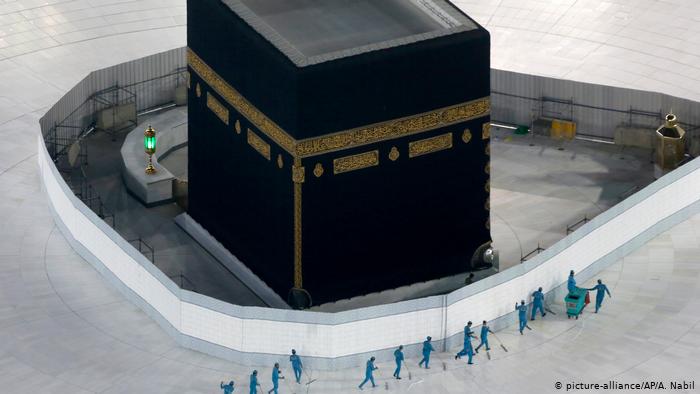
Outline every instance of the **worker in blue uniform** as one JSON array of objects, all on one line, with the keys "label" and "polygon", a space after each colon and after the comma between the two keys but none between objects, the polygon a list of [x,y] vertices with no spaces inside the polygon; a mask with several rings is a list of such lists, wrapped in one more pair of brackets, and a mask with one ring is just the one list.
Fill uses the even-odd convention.
[{"label": "worker in blue uniform", "polygon": [[257,394],[257,387],[261,387],[257,379],[257,370],[254,370],[252,374],[250,376],[250,394]]},{"label": "worker in blue uniform", "polygon": [[222,389],[224,394],[232,394],[234,390],[234,381],[231,381],[227,384],[225,386],[223,380],[220,384],[220,388]]},{"label": "worker in blue uniform", "polygon": [[273,388],[268,391],[268,394],[269,394],[273,393],[278,394],[279,382],[280,379],[284,379],[284,376],[281,376],[281,372],[279,367],[279,363],[275,363],[273,368],[271,380],[272,380]]},{"label": "worker in blue uniform", "polygon": [[404,361],[403,346],[404,345],[400,345],[398,349],[395,350],[394,355],[396,364],[396,368],[393,374],[394,377],[399,380],[401,379],[400,375],[402,362]]},{"label": "worker in blue uniform", "polygon": [[372,387],[376,387],[376,385],[373,378],[373,371],[379,368],[374,365],[375,357],[373,356],[366,362],[365,378],[363,381],[359,386],[360,390],[362,390],[365,383],[366,384],[369,380],[372,384]]},{"label": "worker in blue uniform", "polygon": [[296,353],[296,350],[292,349],[292,353],[289,359],[293,369],[295,376],[296,382],[299,383],[302,375],[303,365],[300,358]]},{"label": "worker in blue uniform", "polygon": [[516,303],[515,308],[518,312],[519,320],[519,331],[522,336],[524,328],[527,326],[527,307],[524,300],[521,300],[521,303],[519,304]]},{"label": "worker in blue uniform", "polygon": [[464,337],[463,348],[460,352],[455,355],[455,359],[458,359],[465,355],[469,356],[468,357],[468,364],[473,364],[472,360],[474,353],[473,347],[471,341],[472,338],[476,338],[471,328],[473,323],[470,320],[464,328]]},{"label": "worker in blue uniform", "polygon": [[487,324],[487,320],[484,320],[482,324],[480,335],[481,341],[480,343],[475,350],[475,354],[476,352],[478,354],[479,349],[483,346],[485,346],[486,350],[489,351],[490,349],[488,342],[488,334],[493,332]]},{"label": "worker in blue uniform", "polygon": [[586,289],[591,291],[595,290],[597,291],[596,295],[595,312],[597,314],[603,302],[606,292],[610,298],[611,295],[606,285],[602,283],[602,279],[598,279],[597,285],[592,288]]},{"label": "worker in blue uniform", "polygon": [[423,346],[422,351],[423,358],[419,363],[419,367],[422,367],[422,364],[425,363],[425,369],[429,369],[430,354],[434,351],[434,349],[431,343],[431,338],[429,335],[426,340],[426,341],[423,342]]},{"label": "worker in blue uniform", "polygon": [[539,287],[537,291],[532,294],[533,302],[533,306],[531,314],[531,320],[535,321],[536,312],[539,310],[542,316],[542,317],[546,316],[546,312],[544,310],[544,295],[542,287]]},{"label": "worker in blue uniform", "polygon": [[569,293],[572,293],[577,288],[576,283],[576,281],[574,277],[574,272],[575,271],[571,270],[568,278],[567,287]]}]

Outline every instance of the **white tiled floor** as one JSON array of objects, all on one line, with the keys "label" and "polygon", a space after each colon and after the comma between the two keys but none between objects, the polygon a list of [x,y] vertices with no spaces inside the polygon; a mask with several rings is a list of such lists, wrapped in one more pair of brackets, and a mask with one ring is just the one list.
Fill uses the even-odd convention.
[{"label": "white tiled floor", "polygon": [[[66,393],[101,392],[218,392],[218,381],[232,377],[244,383],[249,369],[177,347],[154,322],[105,284],[94,270],[71,250],[54,225],[39,184],[35,161],[35,139],[40,115],[90,71],[186,44],[184,0],[0,0],[0,287],[0,391],[11,393],[37,392]],[[467,369],[444,353],[435,357],[430,373],[412,368],[413,381],[389,382],[390,391],[422,393],[507,392],[555,392],[554,381],[604,382],[612,378],[627,383],[647,379],[699,379],[700,362],[700,261],[700,218],[696,217],[672,229],[600,275],[612,286],[613,298],[600,315],[588,315],[576,322],[563,319],[561,314],[531,325],[535,329],[522,338],[509,329],[498,334],[511,352],[501,352],[494,346],[491,362],[480,356],[475,367]],[[494,68],[661,92],[700,101],[700,3],[695,0],[656,1],[652,0],[456,0],[459,5],[492,32]],[[361,369],[312,376],[320,378],[307,392],[353,392],[362,375]],[[262,369],[262,383],[268,388],[269,369]],[[379,365],[382,378],[388,376],[391,365]],[[284,385],[281,392],[302,392]]]},{"label": "white tiled floor", "polygon": [[700,2],[693,0],[660,1],[651,0],[452,0],[455,4],[490,31],[492,42],[492,68],[543,76],[636,89],[655,91],[693,100],[700,101],[700,15]]}]

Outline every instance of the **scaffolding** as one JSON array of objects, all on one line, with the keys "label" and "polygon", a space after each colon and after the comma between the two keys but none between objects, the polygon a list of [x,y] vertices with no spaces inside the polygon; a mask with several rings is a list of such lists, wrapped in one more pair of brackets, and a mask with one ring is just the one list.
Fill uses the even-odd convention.
[{"label": "scaffolding", "polygon": [[115,84],[115,86],[99,91],[92,95],[90,99],[93,106],[94,122],[96,129],[108,133],[114,142],[116,139],[116,135],[120,132],[133,129],[137,124],[137,98],[136,94],[125,88]]}]

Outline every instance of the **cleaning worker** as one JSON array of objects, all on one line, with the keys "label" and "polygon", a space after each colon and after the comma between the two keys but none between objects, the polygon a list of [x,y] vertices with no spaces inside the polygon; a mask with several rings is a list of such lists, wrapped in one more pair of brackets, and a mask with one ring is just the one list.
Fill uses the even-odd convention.
[{"label": "cleaning worker", "polygon": [[425,368],[429,370],[430,353],[434,351],[434,349],[431,343],[431,338],[429,335],[426,340],[426,341],[423,342],[423,346],[422,350],[423,358],[419,363],[419,367],[421,367],[424,362],[425,364]]},{"label": "cleaning worker", "polygon": [[258,383],[257,376],[257,370],[254,370],[252,374],[250,376],[250,394],[257,394],[257,388],[261,385]]},{"label": "cleaning worker", "polygon": [[268,391],[268,394],[269,394],[273,393],[278,394],[279,382],[280,379],[284,379],[284,376],[281,376],[281,372],[279,367],[279,363],[275,363],[273,368],[271,381],[272,379],[273,388]]},{"label": "cleaning worker", "polygon": [[367,361],[366,365],[365,378],[361,384],[359,385],[359,389],[362,390],[364,385],[365,384],[369,381],[371,381],[372,385],[372,387],[376,387],[376,385],[373,378],[373,371],[379,368],[374,365],[375,357],[373,356]]},{"label": "cleaning worker", "polygon": [[458,359],[465,355],[468,355],[468,364],[473,364],[472,360],[474,353],[473,346],[472,348],[471,338],[475,338],[475,337],[471,328],[473,323],[470,320],[464,328],[464,339],[463,348],[460,352],[455,355],[455,359]]},{"label": "cleaning worker", "polygon": [[592,288],[586,289],[591,291],[596,290],[597,292],[596,294],[595,313],[597,313],[601,306],[605,296],[606,292],[610,298],[611,295],[606,285],[602,283],[602,279],[598,279],[597,285]]},{"label": "cleaning worker", "polygon": [[569,293],[571,293],[577,288],[575,279],[574,278],[574,270],[571,270],[568,278],[567,287]]},{"label": "cleaning worker", "polygon": [[403,349],[403,345],[400,345],[398,349],[394,351],[394,355],[396,364],[396,368],[393,374],[394,377],[399,380],[401,379],[400,374],[401,369],[401,365],[404,359],[404,355],[402,351]]},{"label": "cleaning worker", "polygon": [[296,381],[299,385],[302,374],[303,366],[300,357],[296,354],[296,350],[292,349],[292,353],[289,359],[292,365],[295,376]]},{"label": "cleaning worker", "polygon": [[478,353],[478,350],[482,347],[480,346],[485,346],[486,350],[489,351],[490,349],[488,342],[488,335],[489,333],[493,333],[488,325],[486,320],[484,320],[482,324],[480,335],[481,341],[479,345],[475,350],[475,353]]},{"label": "cleaning worker", "polygon": [[532,294],[533,300],[533,306],[531,314],[531,320],[535,320],[537,310],[539,310],[542,316],[542,317],[546,316],[546,312],[544,310],[544,295],[542,287],[539,287],[537,291]]},{"label": "cleaning worker", "polygon": [[221,381],[220,386],[221,389],[223,389],[223,393],[226,394],[232,394],[234,390],[234,381],[231,381],[227,384],[225,386],[223,381]]},{"label": "cleaning worker", "polygon": [[515,303],[515,308],[518,312],[519,320],[519,331],[522,336],[524,328],[527,326],[527,307],[524,300],[523,301],[522,299],[520,304]]}]

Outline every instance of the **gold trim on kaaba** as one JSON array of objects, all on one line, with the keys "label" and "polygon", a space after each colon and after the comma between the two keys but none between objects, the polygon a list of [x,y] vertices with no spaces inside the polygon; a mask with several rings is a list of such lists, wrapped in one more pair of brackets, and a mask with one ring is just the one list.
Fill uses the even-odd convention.
[{"label": "gold trim on kaaba", "polygon": [[295,140],[265,115],[249,102],[235,89],[231,86],[212,69],[193,51],[187,47],[187,56],[189,66],[238,112],[249,120],[255,127],[274,141],[281,147],[290,153],[294,154]]},{"label": "gold trim on kaaba", "polygon": [[485,165],[485,169],[484,170],[486,174],[490,174],[490,162]]},{"label": "gold trim on kaaba", "polygon": [[204,62],[192,49],[187,48],[188,65],[215,91],[237,111],[246,118],[262,133],[266,135],[283,149],[296,157],[304,158],[345,149],[353,148],[387,140],[408,136],[490,115],[490,96],[463,103],[423,113],[386,121],[326,135],[299,140],[295,139],[253,105]]},{"label": "gold trim on kaaba", "polygon": [[490,201],[488,198],[485,203],[485,210],[490,211]]},{"label": "gold trim on kaaba", "polygon": [[223,105],[209,92],[207,92],[207,107],[221,120],[227,125],[229,124],[229,110]]},{"label": "gold trim on kaaba", "polygon": [[[305,167],[295,164],[292,168],[292,180],[295,184],[296,183],[300,184],[305,182]],[[295,159],[295,163],[297,163],[297,159]]]},{"label": "gold trim on kaaba", "polygon": [[196,90],[195,88],[196,94],[196,95],[198,98],[201,97],[201,88],[199,83],[196,84]]},{"label": "gold trim on kaaba", "polygon": [[484,123],[482,127],[482,139],[485,140],[489,139],[490,137],[491,127],[491,123],[489,122],[485,123]]},{"label": "gold trim on kaaba", "polygon": [[271,148],[269,144],[264,141],[256,134],[252,130],[248,129],[247,132],[247,140],[248,144],[252,147],[259,153],[268,160],[271,160]]},{"label": "gold trim on kaaba", "polygon": [[302,184],[304,181],[304,168],[301,164],[301,159],[295,157],[292,169],[294,184],[294,258],[294,287],[301,289],[303,285],[302,264]]},{"label": "gold trim on kaaba", "polygon": [[453,137],[452,133],[448,133],[421,140],[415,141],[409,143],[409,158],[412,158],[448,149],[452,148],[453,144]]},{"label": "gold trim on kaaba", "polygon": [[391,161],[395,161],[400,157],[400,153],[398,149],[395,146],[391,148],[391,149],[388,156]]},{"label": "gold trim on kaaba", "polygon": [[392,139],[413,135],[488,115],[490,110],[490,101],[488,97],[467,103],[422,114],[385,122],[319,137],[297,141],[296,152],[299,156],[304,157],[351,148]]},{"label": "gold trim on kaaba", "polygon": [[485,185],[485,190],[486,192],[490,192],[490,180],[486,182]]},{"label": "gold trim on kaaba", "polygon": [[339,158],[333,160],[334,170],[334,174],[339,174],[357,170],[379,165],[379,150],[375,150],[359,154]]},{"label": "gold trim on kaaba", "polygon": [[462,140],[465,144],[470,142],[472,138],[472,134],[470,130],[471,129],[465,129],[462,135]]},{"label": "gold trim on kaaba", "polygon": [[317,178],[321,177],[324,173],[324,169],[321,163],[317,163],[314,168],[313,173]]},{"label": "gold trim on kaaba", "polygon": [[485,154],[488,156],[490,156],[490,143],[487,143],[485,149]]},{"label": "gold trim on kaaba", "polygon": [[281,154],[278,154],[277,159],[277,164],[280,169],[282,169],[284,165],[284,163],[283,158]]},{"label": "gold trim on kaaba", "polygon": [[235,125],[234,127],[237,134],[240,134],[242,130],[240,120],[236,120]]}]

